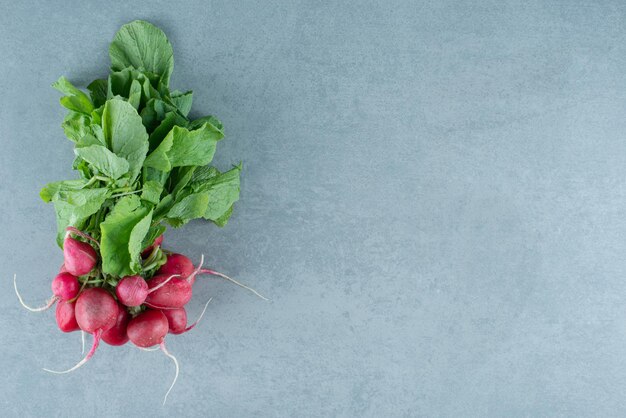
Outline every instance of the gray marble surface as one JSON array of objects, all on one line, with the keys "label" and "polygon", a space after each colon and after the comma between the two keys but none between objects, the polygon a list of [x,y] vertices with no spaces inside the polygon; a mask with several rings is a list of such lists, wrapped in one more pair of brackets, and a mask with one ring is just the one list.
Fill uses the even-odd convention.
[{"label": "gray marble surface", "polygon": [[[0,342],[0,407],[3,416],[172,416],[261,417],[502,416],[625,416],[626,382],[626,5],[621,1],[244,2],[218,1],[85,2],[74,1],[2,2],[0,17],[0,257]],[[19,308],[10,280],[15,271],[28,302],[43,301],[49,294],[49,283],[63,256],[56,246],[53,208],[39,201],[38,190],[46,182],[71,177],[72,146],[59,129],[64,112],[50,84],[62,74],[80,86],[108,71],[107,45],[120,25],[139,17],[163,27],[173,44],[175,54],[174,87],[194,90],[194,114],[214,113],[224,121],[228,139],[220,143],[215,163],[222,168],[243,160],[242,195],[230,224],[223,230],[203,221],[166,233],[166,246],[198,258],[204,252],[210,265],[242,280],[273,299],[268,304],[224,282],[204,278],[196,286],[190,309],[193,316],[213,296],[205,321],[190,334],[168,338],[169,349],[181,360],[181,376],[165,407],[160,403],[173,375],[173,366],[163,354],[104,346],[85,368],[65,377],[46,374],[41,367],[67,368],[80,358],[80,335],[59,333],[52,312],[36,315]]]}]

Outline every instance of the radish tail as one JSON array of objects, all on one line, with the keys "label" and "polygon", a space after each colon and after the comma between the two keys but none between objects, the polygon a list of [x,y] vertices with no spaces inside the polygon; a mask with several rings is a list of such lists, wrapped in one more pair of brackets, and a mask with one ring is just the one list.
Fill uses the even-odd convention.
[{"label": "radish tail", "polygon": [[137,347],[139,349],[143,351],[149,352],[161,350],[160,349],[159,347],[152,348],[149,348]]},{"label": "radish tail", "polygon": [[66,236],[70,234],[71,233],[81,236],[81,237],[93,242],[94,243],[99,247],[99,242],[87,234],[74,227],[70,226],[66,228]]},{"label": "radish tail", "polygon": [[17,288],[16,281],[16,274],[14,274],[14,286],[15,292],[18,298],[21,305],[26,309],[32,312],[39,312],[44,311],[48,309],[53,306],[56,301],[58,300],[58,296],[54,296],[48,300],[46,304],[40,307],[34,308],[31,307],[25,304]]},{"label": "radish tail", "polygon": [[48,369],[44,368],[43,370],[51,373],[58,374],[64,374],[72,372],[84,365],[88,361],[90,360],[95,353],[97,348],[98,348],[101,337],[103,330],[97,330],[94,334],[94,341],[92,346],[90,350],[87,354],[83,359],[73,367],[67,370],[63,371],[55,371]]},{"label": "radish tail", "polygon": [[161,342],[160,347],[164,354],[173,360],[175,367],[176,370],[174,379],[164,398],[163,403],[164,406],[165,404],[168,396],[170,392],[174,386],[177,380],[179,373],[179,365],[177,360],[174,356],[169,353],[165,345],[165,341]]},{"label": "radish tail", "polygon": [[199,322],[202,318],[207,308],[209,303],[211,302],[212,298],[210,298],[205,305],[203,310],[200,315],[194,323],[186,328],[184,332],[187,332],[194,328]]},{"label": "radish tail", "polygon": [[248,290],[253,293],[257,296],[266,301],[269,301],[269,299],[260,294],[255,290],[221,273],[208,269],[202,269],[198,272],[212,275],[220,277],[232,282],[233,283],[243,288]]},{"label": "radish tail", "polygon": [[82,346],[81,354],[84,354],[85,348],[85,332],[81,330],[81,334]]},{"label": "radish tail", "polygon": [[201,254],[201,257],[200,262],[198,266],[194,271],[187,279],[188,281],[193,283],[197,274],[201,271],[204,261],[204,254]]},{"label": "radish tail", "polygon": [[163,282],[153,288],[148,291],[148,295],[149,294],[157,290],[162,287],[175,277],[179,277],[181,275],[177,274],[174,274],[169,277]]}]

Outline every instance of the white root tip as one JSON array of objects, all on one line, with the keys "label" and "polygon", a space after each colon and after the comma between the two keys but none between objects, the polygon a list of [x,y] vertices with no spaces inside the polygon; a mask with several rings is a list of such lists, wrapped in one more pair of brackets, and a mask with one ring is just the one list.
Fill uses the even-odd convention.
[{"label": "white root tip", "polygon": [[143,351],[149,352],[161,350],[160,349],[159,347],[152,348],[136,347],[139,349]]},{"label": "white root tip", "polygon": [[194,328],[200,321],[202,318],[208,306],[212,299],[211,297],[206,303],[201,313],[194,323],[186,328],[184,332],[187,332]]},{"label": "white root tip", "polygon": [[85,348],[85,332],[81,330],[81,335],[82,347],[81,354],[84,354]]},{"label": "white root tip", "polygon": [[54,296],[47,301],[46,304],[40,307],[34,308],[29,306],[25,304],[17,288],[16,279],[16,274],[14,274],[14,286],[15,292],[21,305],[26,309],[32,312],[41,312],[46,310],[53,306],[56,301],[58,300],[58,297]]},{"label": "white root tip", "polygon": [[67,370],[63,371],[56,371],[45,368],[43,370],[51,373],[58,374],[64,374],[72,372],[79,368],[89,361],[94,354],[99,345],[100,340],[102,332],[102,330],[98,330],[94,335],[94,341],[92,347],[88,353],[81,361],[71,368]]},{"label": "white root tip", "polygon": [[220,277],[233,283],[251,292],[260,298],[266,301],[270,300],[259,293],[255,290],[229,277],[224,274],[208,269],[202,269],[199,273],[204,273]]},{"label": "white root tip", "polygon": [[168,396],[175,384],[178,378],[179,372],[179,365],[177,360],[174,356],[169,353],[165,345],[165,344],[164,340],[160,345],[160,349],[162,350],[165,355],[172,359],[175,365],[175,376],[170,387],[169,388],[165,396],[163,401],[163,405],[165,405]]},{"label": "white root tip", "polygon": [[180,274],[174,274],[169,277],[163,282],[153,288],[148,291],[148,295],[149,294],[159,289],[164,286],[171,280],[176,277],[180,277]]}]

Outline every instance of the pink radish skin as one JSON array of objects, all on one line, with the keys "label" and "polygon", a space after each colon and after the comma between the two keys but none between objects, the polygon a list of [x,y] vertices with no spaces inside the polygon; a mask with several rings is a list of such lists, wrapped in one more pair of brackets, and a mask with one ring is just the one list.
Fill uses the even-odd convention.
[{"label": "pink radish skin", "polygon": [[118,313],[118,305],[114,298],[106,291],[101,288],[87,288],[81,293],[75,303],[75,312],[76,320],[80,328],[84,331],[93,334],[94,338],[93,344],[90,350],[84,358],[72,368],[62,371],[56,371],[48,369],[43,370],[57,374],[62,374],[69,373],[79,368],[89,361],[95,353],[99,345],[103,332],[111,328],[116,324]]},{"label": "pink radish skin", "polygon": [[161,310],[167,319],[169,327],[169,333],[174,334],[181,334],[185,332],[187,325],[187,314],[185,308],[181,306],[181,308]]},{"label": "pink radish skin", "polygon": [[75,298],[78,294],[80,289],[80,285],[77,278],[73,275],[67,272],[57,274],[51,285],[53,294],[62,300],[66,301]]},{"label": "pink radish skin", "polygon": [[141,254],[143,258],[149,256],[152,251],[155,247],[160,247],[163,241],[164,237],[163,235],[159,235],[161,236],[157,237],[152,245],[144,249]]},{"label": "pink radish skin", "polygon": [[[145,301],[148,306],[159,308],[181,308],[192,298],[192,286],[186,279],[179,277],[175,277],[159,274],[147,282],[150,289]],[[159,288],[153,291],[151,290],[159,286]]]},{"label": "pink radish skin", "polygon": [[76,304],[61,300],[58,304],[56,308],[56,313],[55,313],[57,325],[61,331],[67,333],[79,330],[80,328],[76,320],[75,311],[75,305]]},{"label": "pink radish skin", "polygon": [[151,347],[162,343],[169,330],[168,321],[166,317],[161,311],[148,309],[131,320],[127,328],[127,334],[131,342],[137,346],[143,348]]},{"label": "pink radish skin", "polygon": [[162,310],[168,321],[169,329],[169,333],[174,334],[181,334],[189,331],[195,327],[199,322],[202,318],[208,306],[212,299],[212,298],[207,301],[201,313],[194,323],[187,327],[187,314],[185,308],[167,309]]},{"label": "pink radish skin", "polygon": [[131,315],[127,311],[124,306],[118,304],[118,313],[117,317],[116,322],[113,327],[107,330],[102,333],[102,340],[108,344],[114,346],[120,346],[126,344],[129,340],[127,333],[127,326],[131,319]]},{"label": "pink radish skin", "polygon": [[84,242],[82,242],[68,236],[65,238],[63,247],[64,257],[64,264],[67,271],[75,276],[81,276],[87,274],[96,266],[97,260],[97,256],[96,252],[92,246]]},{"label": "pink radish skin", "polygon": [[143,277],[137,275],[133,276],[128,276],[121,279],[118,284],[115,290],[117,298],[122,304],[130,307],[139,306],[144,303],[148,294],[149,287],[148,284]]},{"label": "pink radish skin", "polygon": [[173,254],[169,255],[165,264],[158,270],[157,274],[162,275],[167,275],[178,274],[185,278],[189,277],[194,271],[194,266],[191,260],[187,257],[181,254]]},{"label": "pink radish skin", "polygon": [[89,333],[93,333],[99,330],[105,331],[109,329],[116,323],[118,311],[118,306],[116,301],[108,292],[101,288],[88,288],[81,293],[76,302],[76,316],[78,324],[82,330]]},{"label": "pink radish skin", "polygon": [[58,274],[63,273],[67,272],[67,270],[64,263],[63,263],[60,268],[59,272],[60,273]]}]

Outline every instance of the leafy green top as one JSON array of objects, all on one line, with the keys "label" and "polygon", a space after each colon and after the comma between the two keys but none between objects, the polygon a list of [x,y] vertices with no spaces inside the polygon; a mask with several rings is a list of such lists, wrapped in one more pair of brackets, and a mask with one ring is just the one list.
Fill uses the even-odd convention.
[{"label": "leafy green top", "polygon": [[205,218],[220,226],[225,225],[239,196],[239,176],[241,164],[224,173],[206,165],[212,161],[218,143],[224,136],[221,122],[211,115],[191,121],[188,117],[192,101],[192,92],[170,91],[169,84],[174,62],[172,46],[161,29],[145,21],[135,21],[121,27],[110,46],[111,71],[107,79],[97,79],[88,85],[89,96],[62,77],[52,86],[65,95],[59,101],[68,111],[62,126],[67,137],[76,144],[73,168],[80,174],[80,179],[55,182],[45,186],[40,193],[43,200],[54,204],[58,229],[57,241],[61,246],[65,230],[69,226],[77,227],[101,241],[102,274],[115,278],[141,272],[140,252],[165,230],[165,223],[178,228],[194,218]]}]

